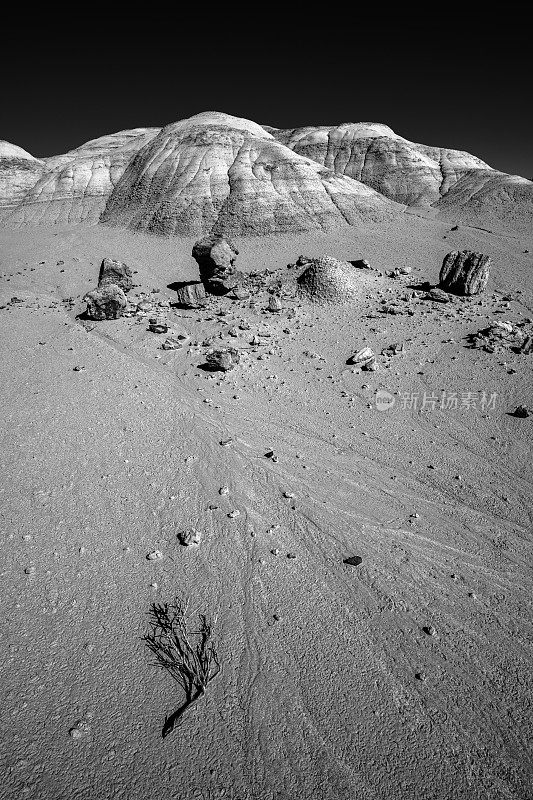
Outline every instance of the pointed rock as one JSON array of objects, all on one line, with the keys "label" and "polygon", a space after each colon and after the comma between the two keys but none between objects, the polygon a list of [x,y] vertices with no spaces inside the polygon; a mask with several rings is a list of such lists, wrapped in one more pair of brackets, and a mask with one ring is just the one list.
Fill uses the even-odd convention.
[{"label": "pointed rock", "polygon": [[191,253],[198,264],[201,278],[207,291],[213,294],[222,295],[237,287],[242,281],[244,276],[234,266],[239,251],[230,240],[220,235],[209,235],[196,242]]},{"label": "pointed rock", "polygon": [[129,292],[134,286],[132,270],[124,263],[119,261],[108,258],[104,258],[100,268],[98,283],[98,288],[112,284],[119,286],[125,293]]}]

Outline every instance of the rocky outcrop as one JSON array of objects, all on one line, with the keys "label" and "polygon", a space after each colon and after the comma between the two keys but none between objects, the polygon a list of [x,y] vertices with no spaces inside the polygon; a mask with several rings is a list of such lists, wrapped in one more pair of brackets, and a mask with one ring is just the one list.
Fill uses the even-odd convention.
[{"label": "rocky outcrop", "polygon": [[4,141],[0,141],[0,209],[12,207],[21,202],[26,194],[40,178],[45,168],[44,162],[38,160],[21,148]]},{"label": "rocky outcrop", "polygon": [[533,216],[533,183],[526,179],[497,171],[475,156],[463,151],[414,143],[398,135],[387,126],[376,123],[348,123],[337,126],[311,127],[283,130],[268,128],[274,137],[292,150],[332,169],[337,174],[343,174],[362,182],[390,199],[414,208],[431,208],[446,217],[473,223],[494,224],[514,229],[529,230]]},{"label": "rocky outcrop", "polygon": [[[48,225],[58,223],[98,222],[103,211],[107,200],[131,159],[132,155],[157,133],[157,129],[136,129],[132,131],[125,131],[90,142],[64,155],[43,160],[32,166],[31,181],[28,179],[24,194],[4,204],[5,208],[2,214],[3,221],[12,225]],[[2,172],[0,168],[0,185],[2,181]]]},{"label": "rocky outcrop", "polygon": [[362,184],[342,176],[292,151],[255,123],[215,112],[209,112],[166,127],[134,157],[109,198],[101,220],[110,224],[163,234],[195,235],[210,232],[231,235],[256,235],[268,233],[331,228],[384,217],[400,210],[378,194]]},{"label": "rocky outcrop", "polygon": [[434,206],[438,213],[446,219],[464,221],[468,223],[488,227],[495,226],[530,234],[533,217],[533,183],[524,178],[488,169],[479,169],[466,172],[454,185]]},{"label": "rocky outcrop", "polygon": [[474,224],[487,223],[528,230],[533,216],[533,182],[496,171],[477,157],[462,151],[414,143],[396,134],[390,127],[377,123],[345,123],[340,125],[277,129],[218,112],[206,112],[161,128],[137,128],[93,140],[66,154],[39,160],[14,145],[0,142],[0,220],[9,225],[97,222],[158,234],[199,236],[207,234],[247,235],[329,229],[381,220],[408,208]]},{"label": "rocky outcrop", "polygon": [[347,123],[333,127],[313,127],[284,130],[269,129],[278,140],[294,151],[309,158],[335,171],[364,183],[390,199],[410,206],[427,205],[437,201],[467,172],[473,169],[491,169],[483,161],[465,152],[423,145],[411,142],[398,135],[386,125],[375,123]]},{"label": "rocky outcrop", "polygon": [[444,290],[459,295],[476,295],[483,291],[488,281],[491,262],[490,257],[473,251],[466,250],[462,251],[453,251],[447,254],[443,262],[439,276],[439,286]]},{"label": "rocky outcrop", "polygon": [[114,284],[118,286],[126,293],[130,291],[134,286],[132,270],[124,263],[119,261],[108,258],[104,258],[100,268],[98,283],[98,289],[110,284]]}]

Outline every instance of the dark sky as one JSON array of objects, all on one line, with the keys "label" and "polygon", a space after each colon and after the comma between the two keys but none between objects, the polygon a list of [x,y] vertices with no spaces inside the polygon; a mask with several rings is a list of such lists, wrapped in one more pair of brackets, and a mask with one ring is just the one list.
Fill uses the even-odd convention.
[{"label": "dark sky", "polygon": [[217,110],[279,127],[364,121],[384,122],[409,140],[469,151],[502,171],[533,177],[533,149],[531,141],[531,33],[519,6],[506,5],[508,24],[499,19],[470,20],[456,6],[429,19],[424,11],[405,4],[394,18],[381,3],[349,19],[337,5],[299,16],[265,5],[250,7],[245,14],[228,4],[215,19],[204,4],[196,16],[184,15],[160,5],[119,16],[92,6],[86,17],[57,22],[47,17],[24,20],[25,29],[18,38],[20,19],[1,47],[0,136],[39,157],[62,153],[90,139],[130,127],[161,126],[206,110]]}]

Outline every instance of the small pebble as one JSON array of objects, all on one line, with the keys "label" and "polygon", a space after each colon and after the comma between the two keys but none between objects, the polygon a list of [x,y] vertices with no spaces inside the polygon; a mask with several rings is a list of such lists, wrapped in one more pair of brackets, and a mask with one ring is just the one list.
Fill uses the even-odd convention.
[{"label": "small pebble", "polygon": [[36,571],[36,567],[32,566],[25,568],[25,570],[24,570],[26,574],[34,574]]},{"label": "small pebble", "polygon": [[163,558],[163,554],[160,551],[156,550],[147,554],[147,557],[146,555],[147,560],[158,560]]},{"label": "small pebble", "polygon": [[227,514],[228,518],[233,519],[238,517],[239,515],[240,517],[240,512],[239,510],[235,510]]},{"label": "small pebble", "polygon": [[229,487],[226,485],[224,485],[220,487],[219,492],[220,495],[227,495],[229,492]]},{"label": "small pebble", "polygon": [[437,631],[436,630],[433,626],[429,625],[428,626],[424,626],[422,629],[427,635],[431,636],[435,636],[437,635]]},{"label": "small pebble", "polygon": [[345,564],[351,566],[357,566],[361,564],[363,560],[362,557],[358,556],[351,556],[353,557],[349,557],[342,562]]}]

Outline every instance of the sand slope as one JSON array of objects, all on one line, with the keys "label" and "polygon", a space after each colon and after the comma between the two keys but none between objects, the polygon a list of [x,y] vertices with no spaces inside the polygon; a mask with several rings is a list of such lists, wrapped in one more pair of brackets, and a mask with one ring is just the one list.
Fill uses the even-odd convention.
[{"label": "sand slope", "polygon": [[[101,226],[2,232],[0,279],[2,360],[2,569],[4,713],[2,717],[3,797],[64,800],[106,798],[308,798],[525,800],[531,796],[531,420],[507,415],[519,403],[531,403],[530,356],[496,355],[466,348],[464,337],[495,319],[533,318],[530,239],[509,237],[405,215],[395,221],[344,232],[238,239],[239,263],[246,271],[282,267],[302,253],[348,259],[365,257],[380,270],[411,265],[414,274],[398,281],[375,276],[357,305],[321,308],[286,297],[279,317],[223,297],[204,312],[163,310],[175,329],[189,332],[191,345],[176,353],[159,350],[161,339],[134,317],[101,323],[88,330],[74,318],[104,256],[123,258],[137,271],[138,289],[172,301],[171,282],[198,277],[189,239],[159,239]],[[151,601],[171,599],[177,591],[214,617],[223,669],[203,701],[167,739],[161,741],[163,719],[182,702],[176,685],[151,664],[141,639]],[[408,303],[414,315],[381,315],[381,298],[400,303],[410,281],[435,280],[445,252],[466,247],[483,251],[495,259],[485,298],[450,306],[419,300]],[[272,334],[224,378],[200,370],[206,348],[193,344],[213,335],[244,349],[260,331]],[[425,412],[401,406],[404,395],[442,392],[497,393],[496,407]],[[405,343],[404,355],[380,358],[380,372],[355,374],[344,362],[358,347],[371,346],[378,353],[397,340]],[[179,547],[175,533],[193,524],[205,535],[199,549]],[[376,409],[376,390],[400,392],[389,412]],[[68,731],[81,719],[91,727],[80,739],[72,739]],[[251,326],[235,339],[226,332],[244,318]],[[363,557],[358,568],[342,563],[352,554]],[[145,560],[156,547],[165,557],[158,562]],[[271,448],[279,457],[277,464],[263,456]]]}]

